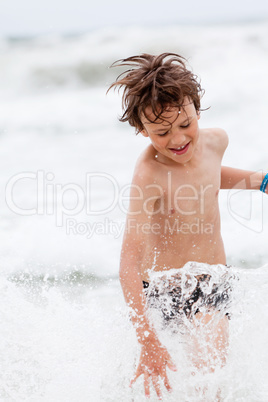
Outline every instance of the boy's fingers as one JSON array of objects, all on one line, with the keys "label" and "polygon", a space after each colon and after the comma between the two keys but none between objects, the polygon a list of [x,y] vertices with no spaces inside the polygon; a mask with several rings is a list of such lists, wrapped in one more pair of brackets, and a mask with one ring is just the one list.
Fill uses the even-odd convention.
[{"label": "boy's fingers", "polygon": [[149,374],[150,373],[146,372],[144,374],[144,386],[145,396],[148,398],[150,398],[150,394],[149,379]]},{"label": "boy's fingers", "polygon": [[175,363],[173,362],[171,357],[169,353],[166,350],[166,363],[169,368],[174,371],[178,370],[177,369]]},{"label": "boy's fingers", "polygon": [[159,399],[162,399],[162,396],[160,386],[158,379],[158,376],[154,374],[150,377],[152,377],[152,381],[157,395]]},{"label": "boy's fingers", "polygon": [[169,382],[166,372],[165,371],[162,377],[163,381],[165,386],[168,391],[172,391],[172,388]]},{"label": "boy's fingers", "polygon": [[172,391],[172,388],[169,382],[168,377],[166,371],[166,367],[164,367],[160,375],[163,381],[164,385],[169,392]]},{"label": "boy's fingers", "polygon": [[177,367],[176,366],[172,361],[170,358],[167,362],[167,367],[173,371],[177,371]]},{"label": "boy's fingers", "polygon": [[131,387],[136,381],[139,376],[137,375],[135,375],[131,380],[129,386]]},{"label": "boy's fingers", "polygon": [[134,376],[131,380],[129,386],[131,387],[133,384],[142,373],[140,369],[140,368],[139,366]]},{"label": "boy's fingers", "polygon": [[136,378],[132,378],[129,384],[129,387],[132,387],[133,384],[136,380]]}]

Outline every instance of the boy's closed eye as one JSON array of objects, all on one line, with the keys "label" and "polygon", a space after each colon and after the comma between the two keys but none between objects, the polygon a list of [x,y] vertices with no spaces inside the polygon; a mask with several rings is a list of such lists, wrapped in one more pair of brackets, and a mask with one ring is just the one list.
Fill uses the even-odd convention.
[{"label": "boy's closed eye", "polygon": [[[190,126],[191,122],[188,123],[180,126],[182,128],[188,128]],[[169,132],[170,131],[167,131],[163,133],[160,133],[157,135],[161,137],[167,135]]]},{"label": "boy's closed eye", "polygon": [[179,126],[182,128],[188,128],[190,126],[191,122],[188,123],[184,125]]},{"label": "boy's closed eye", "polygon": [[158,134],[158,136],[162,137],[163,136],[167,135],[169,131],[166,132]]}]

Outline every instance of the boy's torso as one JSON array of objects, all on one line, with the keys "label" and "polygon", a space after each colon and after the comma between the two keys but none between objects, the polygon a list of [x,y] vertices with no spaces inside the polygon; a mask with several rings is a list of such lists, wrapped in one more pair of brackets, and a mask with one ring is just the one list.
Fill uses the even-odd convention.
[{"label": "boy's torso", "polygon": [[168,165],[158,162],[155,157],[156,153],[153,147],[149,146],[141,157],[143,167],[148,165],[154,174],[152,181],[156,188],[155,192],[158,196],[154,204],[154,211],[150,220],[150,229],[145,237],[144,254],[143,260],[140,268],[142,280],[149,281],[149,272],[153,269],[157,271],[174,268],[181,268],[188,261],[204,262],[209,264],[226,263],[224,250],[220,232],[220,217],[218,203],[218,195],[220,187],[221,167],[221,161],[225,148],[221,146],[219,138],[215,137],[213,130],[200,130],[200,145],[193,162],[185,165],[172,163]]}]

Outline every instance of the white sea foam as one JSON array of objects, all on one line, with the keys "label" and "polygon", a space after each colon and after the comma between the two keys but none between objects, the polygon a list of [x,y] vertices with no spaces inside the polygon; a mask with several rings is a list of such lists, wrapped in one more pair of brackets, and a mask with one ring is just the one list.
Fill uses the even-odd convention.
[{"label": "white sea foam", "polygon": [[[0,379],[0,395],[2,401],[48,401],[52,400],[63,401],[87,400],[102,401],[144,401],[142,378],[130,390],[129,381],[133,374],[138,360],[139,348],[124,303],[117,280],[96,287],[79,283],[49,284],[45,281],[16,285],[1,277],[1,315],[2,329],[0,354],[2,363],[2,373]],[[252,400],[265,401],[267,396],[268,352],[266,344],[268,323],[267,306],[268,266],[256,269],[229,268],[238,279],[233,288],[233,304],[228,308],[231,312],[229,353],[226,366],[212,373],[191,375],[193,370],[186,350],[187,336],[182,339],[179,334],[166,328],[158,330],[160,338],[169,351],[178,369],[176,372],[167,371],[174,391],[170,395],[164,391],[164,401],[188,400],[193,401],[199,400],[196,393],[196,387],[207,387],[206,401],[213,401],[219,386],[225,401],[243,401]],[[195,270],[205,270],[211,272],[214,268],[196,264]],[[152,401],[157,400],[152,390]],[[188,267],[184,267],[185,272],[191,272]]]}]

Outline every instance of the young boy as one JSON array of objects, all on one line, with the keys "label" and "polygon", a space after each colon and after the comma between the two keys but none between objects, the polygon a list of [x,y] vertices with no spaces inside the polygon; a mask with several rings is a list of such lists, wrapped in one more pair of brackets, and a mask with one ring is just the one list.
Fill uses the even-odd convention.
[{"label": "young boy", "polygon": [[[137,161],[131,188],[129,210],[123,242],[120,269],[120,279],[125,299],[132,312],[132,319],[141,348],[140,361],[131,385],[140,375],[144,375],[145,396],[150,396],[150,379],[159,398],[161,394],[159,379],[162,378],[166,389],[171,390],[165,367],[176,370],[169,353],[158,337],[147,316],[146,297],[146,289],[149,285],[151,271],[165,271],[177,268],[179,281],[179,270],[189,261],[210,264],[226,264],[226,258],[220,230],[220,216],[218,202],[219,190],[237,188],[260,189],[261,183],[264,191],[268,180],[262,174],[221,166],[221,161],[228,143],[228,137],[224,130],[217,128],[199,129],[201,88],[196,76],[186,68],[185,59],[174,53],[165,53],[158,56],[146,54],[127,58],[116,63],[115,66],[131,66],[131,69],[120,75],[109,89],[116,86],[124,88],[123,99],[124,113],[120,120],[126,121],[151,142]],[[225,360],[228,341],[228,318],[225,314],[218,322],[213,341],[215,347],[219,352],[222,365]],[[197,310],[194,315],[197,320],[209,321],[212,317]],[[196,349],[193,361],[198,369],[207,364],[199,359]]]}]

